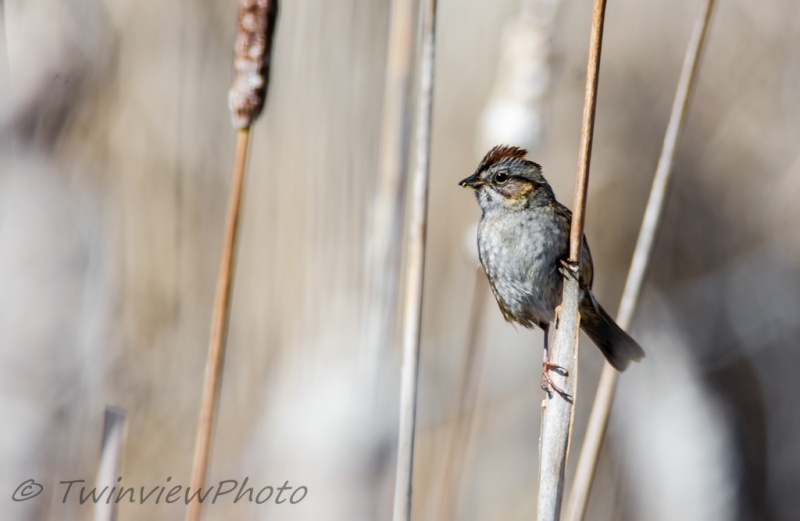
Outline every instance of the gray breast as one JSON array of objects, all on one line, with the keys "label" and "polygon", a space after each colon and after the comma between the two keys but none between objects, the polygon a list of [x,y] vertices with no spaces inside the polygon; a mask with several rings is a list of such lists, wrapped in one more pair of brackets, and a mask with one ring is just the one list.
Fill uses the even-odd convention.
[{"label": "gray breast", "polygon": [[546,325],[554,319],[556,306],[560,298],[562,280],[558,270],[558,263],[567,253],[567,239],[558,229],[554,219],[540,208],[526,211],[494,214],[488,212],[481,221],[478,232],[480,259],[490,281],[494,293],[507,319],[511,319],[527,327]]}]

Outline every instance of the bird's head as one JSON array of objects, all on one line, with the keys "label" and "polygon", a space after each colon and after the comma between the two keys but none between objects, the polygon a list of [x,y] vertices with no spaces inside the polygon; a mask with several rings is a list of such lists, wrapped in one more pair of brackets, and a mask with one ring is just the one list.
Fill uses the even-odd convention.
[{"label": "bird's head", "polygon": [[547,205],[553,202],[554,196],[552,189],[543,176],[541,170],[541,166],[534,162],[525,159],[526,150],[518,147],[499,145],[491,149],[482,160],[474,174],[461,181],[459,186],[472,188],[484,213],[493,210],[522,210],[528,208]]}]

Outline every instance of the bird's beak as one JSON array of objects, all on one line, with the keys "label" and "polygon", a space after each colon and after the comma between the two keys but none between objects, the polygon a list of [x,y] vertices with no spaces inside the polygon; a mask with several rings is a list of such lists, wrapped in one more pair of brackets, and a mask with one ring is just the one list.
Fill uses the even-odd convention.
[{"label": "bird's beak", "polygon": [[476,173],[471,176],[466,178],[459,182],[459,186],[471,188],[476,189],[478,188],[486,183],[480,179],[479,175]]}]

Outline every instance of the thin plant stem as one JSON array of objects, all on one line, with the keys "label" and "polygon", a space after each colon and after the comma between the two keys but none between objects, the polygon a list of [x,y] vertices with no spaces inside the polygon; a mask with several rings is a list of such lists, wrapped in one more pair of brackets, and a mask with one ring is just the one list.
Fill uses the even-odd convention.
[{"label": "thin plant stem", "polygon": [[[617,322],[624,330],[629,328],[633,318],[651,257],[654,243],[659,229],[668,190],[675,155],[679,138],[684,125],[689,101],[695,82],[701,56],[713,11],[715,0],[706,0],[697,18],[686,52],[659,160],[617,316]],[[584,518],[601,448],[605,435],[616,386],[618,373],[607,361],[602,372],[577,466],[574,482],[568,499],[565,520],[578,521]]]},{"label": "thin plant stem", "polygon": [[371,378],[376,378],[380,365],[393,345],[393,336],[395,332],[401,250],[403,230],[412,111],[412,83],[419,0],[392,0],[391,9],[381,131],[379,149],[379,177],[366,249],[368,258],[367,303],[365,314],[362,347],[362,360]]},{"label": "thin plant stem", "polygon": [[[278,0],[239,0],[236,37],[234,45],[233,79],[228,99],[232,124],[237,131],[236,146],[229,200],[212,318],[211,329],[191,479],[191,490],[198,493],[204,486],[207,474],[212,438],[220,391],[230,311],[232,289],[244,184],[252,125],[262,112],[266,99],[269,80],[273,37],[278,14]],[[201,501],[195,500],[187,504],[186,521],[199,521],[201,513]]]},{"label": "thin plant stem", "polygon": [[[202,400],[193,463],[193,468],[190,487],[193,492],[199,490],[204,486],[207,472],[213,429],[221,383],[229,316],[241,206],[243,188],[250,138],[250,126],[237,131],[236,151],[220,266],[219,270],[209,346],[205,372]],[[201,502],[192,500],[187,507],[186,521],[198,521],[200,517]]]},{"label": "thin plant stem", "polygon": [[[121,473],[122,460],[124,455],[126,440],[126,411],[118,407],[107,406],[105,411],[100,459],[96,479],[97,491],[106,487],[111,488],[119,485],[117,480]],[[117,517],[117,502],[97,501],[94,508],[94,521],[115,521]]]},{"label": "thin plant stem", "polygon": [[422,21],[421,51],[419,76],[420,81],[417,99],[416,150],[411,221],[409,233],[409,255],[404,303],[403,362],[401,376],[400,421],[393,515],[393,521],[409,521],[411,517],[414,449],[419,367],[420,340],[426,242],[432,108],[435,44],[436,0],[425,0]]},{"label": "thin plant stem", "polygon": [[[574,399],[577,382],[578,339],[580,318],[578,312],[580,293],[578,274],[579,270],[575,268],[573,277],[565,277],[562,302],[557,314],[554,343],[550,357],[553,363],[567,370],[564,376],[555,374],[556,382],[563,380],[562,388],[565,393],[552,392],[544,399],[540,446],[539,492],[536,518],[540,521],[554,521],[559,520],[574,409]],[[573,266],[578,266],[581,253],[590,162],[592,146],[604,20],[606,0],[595,0],[593,10],[577,173],[570,238],[570,260]]]}]

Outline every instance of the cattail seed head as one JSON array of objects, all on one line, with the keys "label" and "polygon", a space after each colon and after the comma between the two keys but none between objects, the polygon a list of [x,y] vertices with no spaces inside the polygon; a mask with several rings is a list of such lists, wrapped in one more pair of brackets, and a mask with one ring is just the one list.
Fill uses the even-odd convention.
[{"label": "cattail seed head", "polygon": [[248,127],[260,114],[264,104],[269,78],[270,59],[274,29],[278,10],[278,0],[240,0],[237,22],[237,31],[234,50],[233,79],[229,95],[229,107],[234,128],[239,129]]}]

